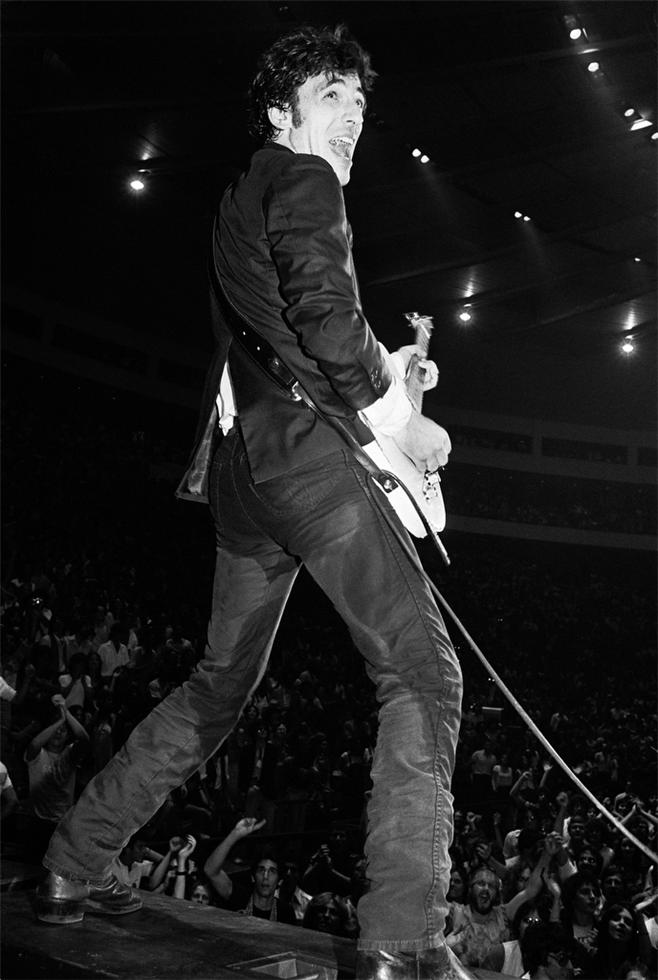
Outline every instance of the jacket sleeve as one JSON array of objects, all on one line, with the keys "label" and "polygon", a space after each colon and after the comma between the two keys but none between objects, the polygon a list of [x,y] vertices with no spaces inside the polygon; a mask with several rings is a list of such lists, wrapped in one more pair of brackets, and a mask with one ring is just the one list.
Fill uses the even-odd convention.
[{"label": "jacket sleeve", "polygon": [[264,199],[266,226],[271,256],[278,273],[287,322],[297,336],[304,354],[313,360],[342,400],[355,411],[365,409],[384,397],[393,383],[393,375],[361,308],[348,235],[342,190],[333,170],[321,157],[296,153],[272,182]]}]

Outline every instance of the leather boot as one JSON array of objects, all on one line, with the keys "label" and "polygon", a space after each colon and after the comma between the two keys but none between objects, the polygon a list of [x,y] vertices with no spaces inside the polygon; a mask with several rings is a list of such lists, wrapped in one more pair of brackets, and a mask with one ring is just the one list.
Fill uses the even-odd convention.
[{"label": "leather boot", "polygon": [[474,975],[464,968],[454,953],[445,946],[421,951],[395,952],[358,950],[355,967],[355,980],[475,980]]},{"label": "leather boot", "polygon": [[119,882],[112,874],[103,886],[94,886],[81,882],[71,881],[51,872],[37,888],[35,907],[38,921],[54,924],[72,924],[83,921],[85,911],[103,915],[122,915],[138,911],[142,906],[142,900],[131,888]]}]

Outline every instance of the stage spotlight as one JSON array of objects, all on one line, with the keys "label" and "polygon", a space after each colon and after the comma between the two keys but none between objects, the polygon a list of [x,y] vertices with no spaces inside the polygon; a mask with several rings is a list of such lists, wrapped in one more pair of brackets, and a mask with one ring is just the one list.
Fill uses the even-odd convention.
[{"label": "stage spotlight", "polygon": [[516,219],[520,219],[524,217],[523,216],[522,212],[518,211],[516,211],[514,212],[514,216]]},{"label": "stage spotlight", "polygon": [[417,148],[412,149],[412,157],[417,158],[421,156],[421,150]]},{"label": "stage spotlight", "polygon": [[651,136],[651,140],[654,141],[658,140],[658,132],[654,132]]},{"label": "stage spotlight", "polygon": [[531,220],[531,218],[529,216],[525,215],[523,217],[523,221],[526,222],[530,222]]},{"label": "stage spotlight", "polygon": [[420,157],[420,162],[423,164],[429,163],[430,159],[428,155],[424,154]]},{"label": "stage spotlight", "polygon": [[138,178],[133,178],[130,182],[130,188],[136,192],[140,192],[145,189],[145,184],[142,179]]},{"label": "stage spotlight", "polygon": [[472,318],[471,313],[467,309],[463,309],[458,315],[459,320],[465,323],[469,322]]},{"label": "stage spotlight", "polygon": [[593,61],[587,64],[587,71],[593,74],[600,70],[600,63],[596,61]]},{"label": "stage spotlight", "polygon": [[633,352],[635,348],[632,338],[628,336],[621,345],[621,349],[624,353],[629,354]]}]

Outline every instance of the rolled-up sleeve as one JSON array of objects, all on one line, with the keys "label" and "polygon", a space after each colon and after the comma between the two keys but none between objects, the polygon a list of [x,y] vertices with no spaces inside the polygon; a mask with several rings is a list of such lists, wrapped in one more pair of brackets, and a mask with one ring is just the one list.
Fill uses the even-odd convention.
[{"label": "rolled-up sleeve", "polygon": [[286,320],[296,335],[305,355],[314,361],[335,392],[353,411],[368,410],[386,400],[386,407],[374,409],[375,414],[398,416],[405,397],[394,384],[391,369],[361,309],[348,234],[342,189],[331,167],[321,157],[294,153],[287,165],[274,179],[264,200],[267,233],[271,256],[278,273]]}]

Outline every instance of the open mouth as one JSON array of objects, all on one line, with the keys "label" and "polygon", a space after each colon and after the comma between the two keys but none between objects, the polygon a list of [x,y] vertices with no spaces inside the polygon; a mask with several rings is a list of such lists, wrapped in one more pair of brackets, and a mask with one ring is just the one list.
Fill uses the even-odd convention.
[{"label": "open mouth", "polygon": [[338,155],[347,160],[351,159],[351,157],[355,141],[350,137],[337,137],[330,140],[329,142],[332,148]]}]

